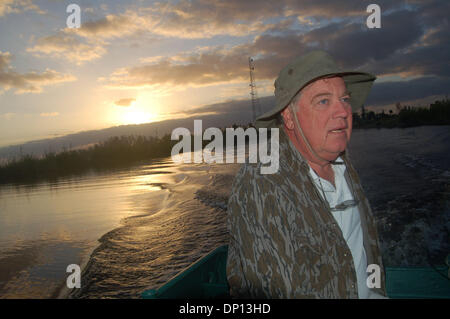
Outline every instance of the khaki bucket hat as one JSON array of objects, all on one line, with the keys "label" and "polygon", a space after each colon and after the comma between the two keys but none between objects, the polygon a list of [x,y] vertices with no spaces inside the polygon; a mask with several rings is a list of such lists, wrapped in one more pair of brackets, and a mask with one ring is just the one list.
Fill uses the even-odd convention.
[{"label": "khaki bucket hat", "polygon": [[329,54],[323,51],[313,51],[305,55],[296,58],[280,71],[279,75],[275,82],[275,96],[276,104],[274,108],[258,117],[255,124],[258,127],[270,127],[275,125],[275,116],[283,110],[300,90],[310,83],[321,78],[335,75],[342,77],[351,96],[351,104],[353,112],[359,109],[364,103],[369,93],[376,76],[368,73],[353,71],[348,71],[340,69]]}]

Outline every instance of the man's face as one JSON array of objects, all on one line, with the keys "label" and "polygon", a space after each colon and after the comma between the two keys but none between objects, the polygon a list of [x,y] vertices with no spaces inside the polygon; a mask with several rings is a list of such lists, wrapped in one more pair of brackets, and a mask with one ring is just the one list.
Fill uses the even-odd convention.
[{"label": "man's face", "polygon": [[310,84],[303,89],[299,100],[294,109],[296,110],[298,119],[305,135],[314,151],[323,158],[329,160],[335,160],[340,153],[345,150],[350,139],[352,128],[352,110],[349,100],[350,98],[343,79],[339,77],[320,79]]}]

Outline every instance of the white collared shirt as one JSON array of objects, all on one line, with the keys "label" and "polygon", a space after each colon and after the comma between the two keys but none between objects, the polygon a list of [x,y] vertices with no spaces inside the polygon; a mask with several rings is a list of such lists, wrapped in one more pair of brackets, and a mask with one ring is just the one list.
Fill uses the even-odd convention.
[{"label": "white collared shirt", "polygon": [[[369,298],[371,294],[366,282],[367,280],[367,259],[363,243],[363,237],[358,206],[354,206],[341,211],[331,211],[332,214],[340,228],[350,250],[353,258],[357,278],[358,290],[358,297],[361,299]],[[347,200],[354,200],[353,196],[344,176],[346,168],[345,164],[335,165],[331,164],[334,172],[336,189],[331,183],[317,175],[310,166],[310,174],[321,196],[324,194],[331,208]],[[336,162],[343,162],[339,156]]]}]

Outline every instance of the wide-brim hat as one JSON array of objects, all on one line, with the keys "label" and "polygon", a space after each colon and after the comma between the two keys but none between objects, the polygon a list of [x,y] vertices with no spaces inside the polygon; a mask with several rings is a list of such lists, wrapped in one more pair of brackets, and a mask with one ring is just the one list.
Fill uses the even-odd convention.
[{"label": "wide-brim hat", "polygon": [[309,84],[321,78],[333,76],[339,76],[343,79],[350,94],[350,101],[353,112],[357,111],[365,102],[376,76],[363,72],[344,70],[337,65],[330,55],[323,51],[313,51],[305,55],[296,58],[280,71],[279,75],[275,82],[275,107],[258,117],[255,124],[258,127],[268,127],[272,125],[277,114],[281,112],[292,100],[299,91]]}]

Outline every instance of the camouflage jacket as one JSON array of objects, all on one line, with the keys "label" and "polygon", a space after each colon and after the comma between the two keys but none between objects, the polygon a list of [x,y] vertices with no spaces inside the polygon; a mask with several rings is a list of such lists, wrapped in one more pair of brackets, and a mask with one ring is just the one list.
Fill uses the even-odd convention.
[{"label": "camouflage jacket", "polygon": [[[309,174],[309,165],[280,128],[279,155],[279,171],[274,174],[260,174],[260,164],[244,164],[236,175],[228,205],[228,227],[230,238],[227,265],[227,276],[231,297],[248,298],[358,298],[356,274],[352,256],[340,229],[331,213],[328,203],[322,199]],[[376,227],[369,203],[363,192],[362,186],[355,170],[349,160],[348,153],[342,156],[346,164],[345,179],[353,181],[355,195],[359,201],[359,209],[365,249],[367,257],[367,264],[379,264],[381,271],[381,289],[373,288],[373,291],[385,296],[385,275],[380,253]]]}]

